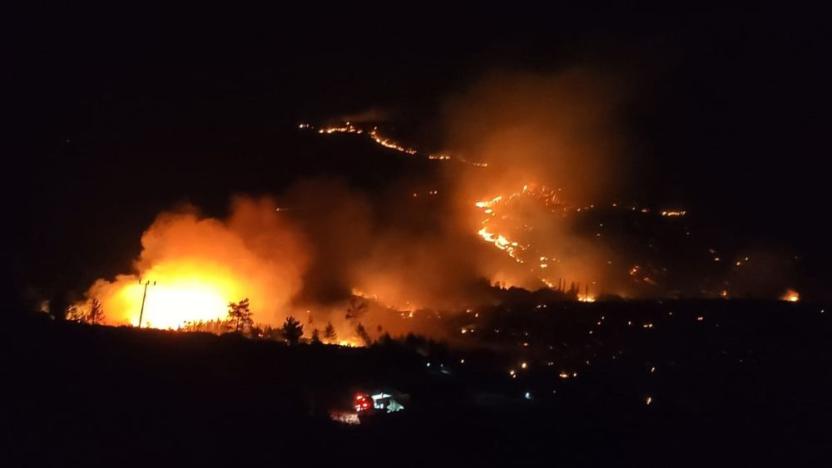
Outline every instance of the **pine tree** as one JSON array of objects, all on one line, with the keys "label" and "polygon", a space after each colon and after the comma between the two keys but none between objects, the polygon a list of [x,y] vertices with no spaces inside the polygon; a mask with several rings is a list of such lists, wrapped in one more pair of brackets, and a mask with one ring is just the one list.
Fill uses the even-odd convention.
[{"label": "pine tree", "polygon": [[315,328],[312,333],[311,339],[311,343],[314,344],[321,344],[320,334],[319,329]]},{"label": "pine tree", "polygon": [[337,335],[334,327],[331,323],[327,323],[327,324],[324,330],[324,338],[328,341],[326,342],[332,343],[336,341],[337,337]]},{"label": "pine tree", "polygon": [[372,344],[372,340],[365,328],[360,322],[356,328],[356,332],[359,337],[364,342],[365,346],[369,346]]},{"label": "pine tree", "polygon": [[252,314],[249,303],[249,299],[246,298],[237,303],[229,303],[228,316],[230,325],[234,327],[234,332],[239,333],[250,330],[253,324]]},{"label": "pine tree", "polygon": [[104,313],[103,306],[101,302],[98,298],[92,298],[90,302],[90,308],[86,318],[87,323],[96,324],[103,321],[104,317]]},{"label": "pine tree", "polygon": [[303,325],[292,316],[288,316],[281,329],[283,337],[289,345],[297,345],[299,342],[303,334]]}]

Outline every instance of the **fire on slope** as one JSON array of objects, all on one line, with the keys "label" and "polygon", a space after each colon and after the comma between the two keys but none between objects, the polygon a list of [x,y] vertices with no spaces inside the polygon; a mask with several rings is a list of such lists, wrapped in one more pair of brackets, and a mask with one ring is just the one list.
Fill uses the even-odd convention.
[{"label": "fire on slope", "polygon": [[[471,168],[484,168],[488,170],[475,170],[463,176],[473,189],[466,193],[452,191],[452,196],[470,197],[480,195],[491,187],[504,187],[506,191],[475,202],[465,209],[475,208],[476,224],[472,233],[502,252],[525,270],[522,274],[512,273],[504,268],[498,267],[499,272],[483,271],[484,275],[498,285],[538,288],[543,286],[567,290],[567,277],[576,280],[578,285],[583,284],[581,298],[589,301],[592,297],[587,290],[590,284],[597,288],[598,264],[595,252],[588,256],[594,261],[562,258],[567,245],[574,244],[576,239],[567,232],[571,221],[567,218],[590,210],[596,206],[592,204],[582,207],[572,207],[561,200],[563,189],[530,182],[523,183],[519,190],[511,190],[511,181],[506,182],[499,170],[489,167],[487,162],[477,163],[444,153],[436,154],[421,151],[382,135],[377,126],[366,130],[348,121],[337,125],[317,127],[306,123],[298,124],[301,130],[313,130],[322,135],[337,134],[367,135],[378,144],[408,156],[420,155],[430,159],[459,161]],[[552,226],[551,221],[540,222],[547,217],[555,217],[557,226]],[[579,244],[585,249],[599,250],[585,242]],[[512,166],[510,173],[520,169]],[[430,191],[429,195],[436,195],[437,191]],[[560,244],[552,247],[552,241]],[[419,194],[413,192],[414,199]]]},{"label": "fire on slope", "polygon": [[[381,133],[376,125],[368,130],[362,128],[349,121],[347,121],[340,125],[330,126],[325,126],[317,128],[310,124],[306,123],[299,124],[298,128],[302,130],[307,129],[312,130],[316,130],[318,134],[326,135],[342,133],[347,134],[366,135],[377,144],[385,148],[410,156],[414,156],[421,155],[428,159],[433,160],[445,161],[453,159],[449,154],[438,152],[434,153],[430,152],[422,152],[412,147],[407,146]],[[475,167],[487,167],[487,163],[471,161],[459,157],[454,160]]]}]

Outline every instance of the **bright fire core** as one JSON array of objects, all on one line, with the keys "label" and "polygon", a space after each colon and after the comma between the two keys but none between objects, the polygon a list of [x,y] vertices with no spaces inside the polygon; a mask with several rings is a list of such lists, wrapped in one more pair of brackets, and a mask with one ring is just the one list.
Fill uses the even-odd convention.
[{"label": "bright fire core", "polygon": [[[150,274],[146,276],[150,283],[147,290],[142,317],[142,326],[156,328],[173,329],[183,326],[188,322],[213,320],[226,318],[229,302],[235,302],[246,297],[240,284],[231,277],[220,272],[186,270],[167,274]],[[113,303],[104,305],[118,316],[117,321],[138,326],[145,284],[137,281],[122,286],[112,299]]]}]

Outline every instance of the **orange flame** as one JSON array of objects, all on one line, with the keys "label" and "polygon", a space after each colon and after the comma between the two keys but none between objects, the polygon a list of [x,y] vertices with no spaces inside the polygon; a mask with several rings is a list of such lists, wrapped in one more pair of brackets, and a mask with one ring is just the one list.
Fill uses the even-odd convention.
[{"label": "orange flame", "polygon": [[781,300],[789,302],[797,302],[800,300],[800,296],[798,292],[797,291],[792,289],[788,289],[785,294],[781,297]]}]

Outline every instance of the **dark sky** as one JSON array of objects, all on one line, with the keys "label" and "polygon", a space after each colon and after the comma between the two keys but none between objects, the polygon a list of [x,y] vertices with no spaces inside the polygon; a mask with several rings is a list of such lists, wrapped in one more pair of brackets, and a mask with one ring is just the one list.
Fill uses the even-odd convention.
[{"label": "dark sky", "polygon": [[[20,12],[7,30],[5,69],[9,139],[3,174],[7,205],[17,221],[8,243],[15,290],[81,288],[95,277],[123,270],[138,249],[137,236],[159,211],[185,199],[219,211],[233,192],[275,192],[299,176],[338,171],[349,165],[329,159],[332,150],[297,138],[294,124],[374,108],[387,110],[394,118],[424,123],[428,132],[440,101],[492,69],[551,71],[588,63],[634,85],[627,119],[640,175],[638,199],[679,204],[703,214],[707,226],[761,245],[794,248],[805,258],[806,275],[817,285],[826,277],[830,251],[826,238],[828,131],[828,48],[823,39],[823,16],[815,12],[761,8],[664,11],[653,9],[579,9],[554,5],[539,11],[507,5],[462,11],[411,5],[413,12],[393,8],[327,11],[323,5],[310,5],[308,11],[233,11],[105,10],[64,5]],[[366,178],[379,168],[357,165],[346,177]]]}]

